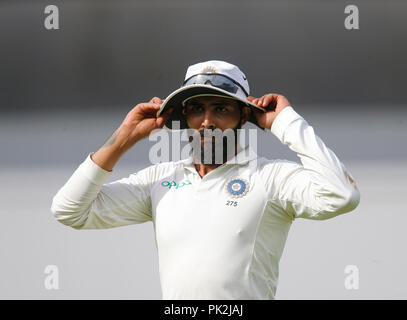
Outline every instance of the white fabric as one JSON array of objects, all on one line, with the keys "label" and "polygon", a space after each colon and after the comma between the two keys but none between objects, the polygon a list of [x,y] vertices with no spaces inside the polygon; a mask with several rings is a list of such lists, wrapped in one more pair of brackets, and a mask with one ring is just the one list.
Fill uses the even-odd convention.
[{"label": "white fabric", "polygon": [[[353,210],[359,204],[359,193],[351,176],[335,155],[314,133],[313,128],[289,106],[279,114],[269,130],[301,158],[302,165],[284,160],[269,160],[258,156],[249,148],[242,150],[235,158],[210,172],[201,179],[190,159],[153,165],[116,182],[103,184],[111,173],[99,168],[88,156],[54,198],[51,209],[54,216],[62,223],[77,229],[101,229],[152,221],[154,226],[159,259],[159,266],[163,299],[274,299],[276,292],[279,270],[279,262],[291,224],[295,218],[327,219]],[[236,177],[248,183],[248,191],[241,198],[233,198],[225,190],[225,184]],[[232,183],[234,189],[238,190],[242,185]]]},{"label": "white fabric", "polygon": [[[245,89],[248,94],[250,94],[249,84],[245,75],[238,67],[234,65],[227,62],[216,60],[211,60],[209,61],[201,62],[188,67],[184,81],[197,74],[204,73],[216,73],[225,75],[232,79],[241,85]],[[246,98],[243,92],[243,98]]]}]

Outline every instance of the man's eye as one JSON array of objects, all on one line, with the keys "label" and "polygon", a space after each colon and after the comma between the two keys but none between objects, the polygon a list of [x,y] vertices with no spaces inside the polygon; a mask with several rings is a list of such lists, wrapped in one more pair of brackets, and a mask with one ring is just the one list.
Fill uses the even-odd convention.
[{"label": "man's eye", "polygon": [[189,108],[190,111],[196,112],[200,112],[202,109],[203,108],[199,105],[190,105]]},{"label": "man's eye", "polygon": [[217,111],[222,113],[226,113],[228,110],[226,106],[218,106],[217,109]]}]

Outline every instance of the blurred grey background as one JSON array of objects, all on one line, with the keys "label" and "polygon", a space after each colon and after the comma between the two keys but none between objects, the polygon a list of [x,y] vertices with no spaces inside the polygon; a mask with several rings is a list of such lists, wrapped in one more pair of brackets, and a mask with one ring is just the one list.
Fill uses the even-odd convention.
[{"label": "blurred grey background", "polygon": [[[300,114],[304,116],[324,141],[338,156],[353,175],[361,192],[361,203],[354,212],[323,222],[298,220],[293,223],[280,266],[280,282],[277,292],[277,299],[407,299],[406,218],[405,200],[407,172],[406,80],[407,32],[407,3],[401,0],[379,1],[259,1],[194,0],[72,1],[0,1],[0,189],[2,223],[0,227],[0,299],[161,299],[161,294],[153,229],[151,223],[108,230],[78,231],[65,227],[54,220],[49,210],[53,196],[90,152],[96,151],[119,125],[133,106],[157,96],[164,98],[181,85],[187,67],[196,62],[214,59],[224,60],[238,65],[247,75],[253,97],[273,92],[284,94]],[[118,179],[149,165],[148,150],[155,143],[144,139],[121,159],[109,181]],[[262,156],[299,161],[297,157],[270,134],[258,131],[257,151]],[[46,265],[58,265],[61,287],[57,290],[47,290],[44,285]],[[360,281],[359,290],[347,290],[344,286],[346,265],[358,265]],[[44,9],[49,3],[59,7],[59,30],[46,30]],[[349,3],[359,7],[359,30],[346,30],[344,9]]]}]

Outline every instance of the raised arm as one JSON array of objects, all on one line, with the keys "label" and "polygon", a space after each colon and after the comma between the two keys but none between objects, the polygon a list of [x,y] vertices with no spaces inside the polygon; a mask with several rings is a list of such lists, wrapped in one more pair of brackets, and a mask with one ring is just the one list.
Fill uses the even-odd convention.
[{"label": "raised arm", "polygon": [[263,97],[257,103],[274,104],[274,108],[270,108],[269,114],[259,115],[259,121],[277,137],[282,143],[287,145],[292,151],[296,152],[302,162],[302,166],[298,164],[286,161],[280,161],[265,166],[261,172],[267,181],[271,201],[279,202],[281,206],[292,218],[327,219],[354,210],[359,203],[360,195],[355,183],[349,172],[336,156],[315,133],[313,129],[290,105],[287,99],[280,95],[271,94]]},{"label": "raised arm", "polygon": [[147,221],[151,219],[149,187],[151,179],[151,167],[143,170],[137,174],[108,184],[103,184],[111,173],[115,165],[127,150],[134,146],[137,142],[146,137],[155,129],[162,128],[171,110],[157,118],[156,114],[163,100],[154,97],[149,103],[140,103],[129,112],[121,125],[96,153],[90,154],[53,198],[51,211],[57,220],[64,224],[77,229],[88,229],[109,228]]},{"label": "raised arm", "polygon": [[170,109],[165,113],[158,117],[156,115],[163,101],[157,97],[153,97],[149,103],[140,103],[129,112],[121,125],[97,152],[92,155],[92,160],[100,167],[108,171],[111,171],[115,165],[127,150],[134,146],[137,142],[150,135],[153,130],[156,129],[162,128],[165,122],[172,110]]}]

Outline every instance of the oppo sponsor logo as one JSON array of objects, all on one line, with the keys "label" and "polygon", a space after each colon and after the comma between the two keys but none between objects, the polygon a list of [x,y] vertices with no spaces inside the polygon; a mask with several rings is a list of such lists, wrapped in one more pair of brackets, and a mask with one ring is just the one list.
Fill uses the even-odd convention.
[{"label": "oppo sponsor logo", "polygon": [[183,181],[179,183],[177,183],[174,181],[170,181],[164,180],[166,181],[161,182],[161,186],[165,187],[169,189],[173,188],[174,189],[182,188],[183,187],[189,185],[191,185],[191,182],[187,180]]}]

